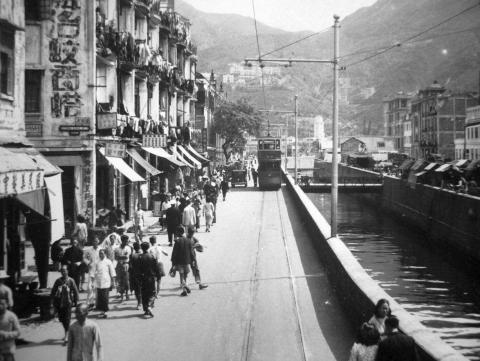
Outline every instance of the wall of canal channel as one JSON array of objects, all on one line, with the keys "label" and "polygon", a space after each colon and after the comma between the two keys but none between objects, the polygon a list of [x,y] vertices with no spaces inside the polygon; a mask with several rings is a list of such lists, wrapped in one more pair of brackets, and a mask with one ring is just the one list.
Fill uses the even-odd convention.
[{"label": "wall of canal channel", "polygon": [[371,278],[361,266],[339,237],[331,237],[331,227],[320,212],[308,197],[298,186],[294,185],[293,180],[290,176],[285,176],[287,188],[295,200],[298,210],[305,220],[305,224],[310,234],[318,254],[326,268],[329,279],[343,307],[353,326],[357,327],[370,318],[375,304],[379,299],[384,298],[389,300],[392,311],[400,320],[400,328],[402,332],[413,337],[423,360],[434,361],[466,361],[467,359],[441,340],[406,311]]},{"label": "wall of canal channel", "polygon": [[[383,180],[383,187],[380,194],[357,194],[361,199],[377,207],[381,205],[384,211],[390,212],[393,216],[401,217],[402,221],[416,228],[425,235],[425,242],[435,248],[455,255],[458,261],[472,269],[477,268],[480,264],[480,198],[418,183],[414,184],[395,177],[385,176]],[[339,164],[339,185],[343,182],[356,181],[365,183],[377,181],[380,173]],[[314,173],[320,180],[326,183],[331,183],[331,163],[321,162],[316,162]]]}]

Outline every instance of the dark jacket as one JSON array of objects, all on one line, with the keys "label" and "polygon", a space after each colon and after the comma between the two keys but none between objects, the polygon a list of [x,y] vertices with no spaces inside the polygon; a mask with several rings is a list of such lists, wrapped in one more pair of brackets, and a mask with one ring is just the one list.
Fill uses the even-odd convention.
[{"label": "dark jacket", "polygon": [[152,255],[148,253],[144,253],[139,256],[138,261],[138,270],[137,276],[141,279],[145,279],[158,278],[160,277],[159,270],[156,259]]},{"label": "dark jacket", "polygon": [[171,261],[173,265],[187,265],[191,264],[192,260],[194,259],[193,250],[193,244],[192,240],[186,237],[182,237],[177,239],[174,245],[172,252]]},{"label": "dark jacket", "polygon": [[419,358],[413,338],[398,332],[388,335],[386,339],[385,339],[379,343],[378,352],[377,351],[376,361],[418,361]]},{"label": "dark jacket", "polygon": [[77,262],[82,262],[83,260],[83,250],[78,247],[71,246],[65,250],[64,255],[62,259],[62,264],[71,265]]},{"label": "dark jacket", "polygon": [[166,220],[168,229],[169,228],[174,228],[181,224],[182,220],[182,214],[179,209],[179,208],[174,206],[167,209],[165,213],[166,215]]}]

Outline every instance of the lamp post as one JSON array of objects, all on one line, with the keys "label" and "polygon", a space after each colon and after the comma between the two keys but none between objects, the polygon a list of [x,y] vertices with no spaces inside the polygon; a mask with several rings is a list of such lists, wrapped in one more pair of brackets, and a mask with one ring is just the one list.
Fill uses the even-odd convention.
[{"label": "lamp post", "polygon": [[[338,85],[339,67],[338,63],[339,59],[339,30],[340,26],[339,21],[340,17],[334,14],[334,23],[333,27],[334,31],[334,55],[333,60],[311,59],[293,59],[271,58],[265,59],[260,56],[257,58],[244,58],[246,65],[250,62],[258,62],[261,64],[266,62],[285,63],[291,65],[295,62],[300,63],[318,63],[333,64],[334,85],[333,104],[333,122],[332,127],[333,131],[332,158],[332,179],[331,196],[332,200],[331,205],[331,236],[333,237],[337,235],[337,218],[338,196],[338,112],[339,108],[338,101]],[[296,183],[297,161],[297,150],[298,144],[296,114],[296,96],[295,99],[295,128],[296,132],[295,147],[295,181]]]}]

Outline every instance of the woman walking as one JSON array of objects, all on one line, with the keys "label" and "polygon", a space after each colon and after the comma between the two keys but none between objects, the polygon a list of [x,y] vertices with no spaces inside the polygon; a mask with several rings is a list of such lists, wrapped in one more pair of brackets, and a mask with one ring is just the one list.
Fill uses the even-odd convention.
[{"label": "woman walking", "polygon": [[212,225],[215,209],[215,208],[214,204],[210,201],[206,201],[204,205],[204,210],[206,226],[206,232],[210,232],[210,228]]},{"label": "woman walking", "polygon": [[67,337],[71,319],[71,310],[72,306],[75,306],[79,298],[79,293],[74,280],[68,276],[68,269],[66,265],[61,266],[61,277],[56,280],[51,291],[51,296],[58,318],[64,329],[64,344],[68,343]]},{"label": "woman walking", "polygon": [[116,276],[112,261],[105,256],[105,252],[103,249],[99,251],[99,257],[100,259],[96,265],[95,272],[95,284],[97,291],[97,302],[96,309],[102,312],[99,317],[103,318],[107,318],[107,313],[109,309],[109,293],[111,288],[114,284],[115,276]]}]

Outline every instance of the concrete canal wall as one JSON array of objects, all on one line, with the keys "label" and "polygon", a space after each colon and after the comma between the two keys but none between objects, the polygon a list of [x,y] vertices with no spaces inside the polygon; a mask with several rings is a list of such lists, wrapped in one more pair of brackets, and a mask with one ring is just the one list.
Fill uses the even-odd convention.
[{"label": "concrete canal wall", "polygon": [[480,264],[480,198],[444,190],[427,185],[419,184],[412,185],[400,179],[386,176],[384,180],[382,195],[382,203],[383,207],[415,226],[427,236],[425,240],[434,246],[445,248],[457,254],[462,260],[471,265]]},{"label": "concrete canal wall", "polygon": [[[364,183],[374,183],[378,181],[379,177],[378,173],[360,168],[351,167],[344,164],[339,164],[338,175],[339,173],[339,182],[341,183],[345,181],[353,181],[353,182],[361,180]],[[331,163],[325,162],[320,162],[316,161],[315,164],[315,168],[313,172],[314,181],[322,183],[330,183],[331,181],[332,166]]]},{"label": "concrete canal wall", "polygon": [[374,306],[377,301],[382,298],[388,299],[391,305],[392,312],[400,319],[401,331],[413,337],[417,345],[423,360],[434,361],[466,361],[467,359],[445,343],[425,327],[398,304],[374,281],[368,275],[342,241],[336,237],[331,237],[331,229],[328,223],[312,202],[299,187],[293,184],[293,180],[290,176],[286,176],[287,188],[295,200],[297,208],[303,217],[312,240],[322,261],[326,267],[329,279],[341,302],[345,311],[351,320],[353,326],[358,327],[372,316]]}]

